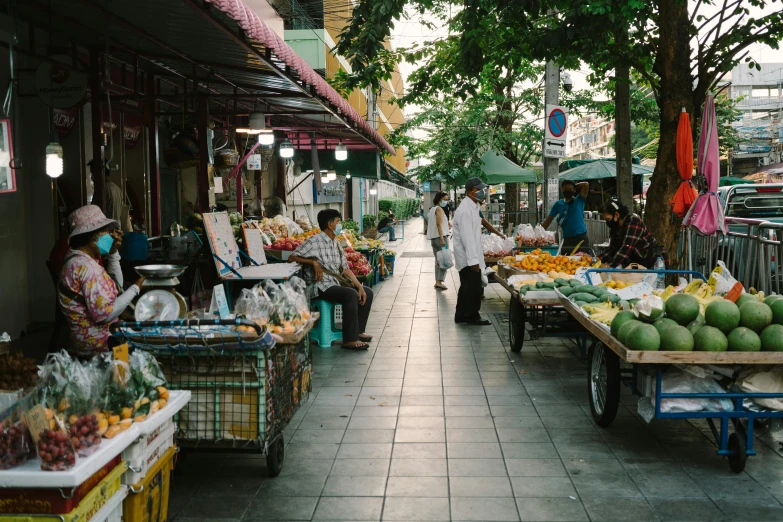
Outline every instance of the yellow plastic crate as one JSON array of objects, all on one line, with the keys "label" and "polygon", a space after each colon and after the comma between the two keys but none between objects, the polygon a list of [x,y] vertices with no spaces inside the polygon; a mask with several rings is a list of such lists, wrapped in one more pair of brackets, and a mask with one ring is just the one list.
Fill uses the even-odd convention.
[{"label": "yellow plastic crate", "polygon": [[145,477],[141,482],[130,486],[128,497],[124,500],[123,509],[123,522],[163,522],[167,521],[170,483],[177,449],[174,445],[150,468]]},{"label": "yellow plastic crate", "polygon": [[117,466],[81,500],[78,506],[70,512],[62,515],[54,514],[16,515],[0,517],[0,522],[38,522],[49,519],[58,520],[62,522],[88,522],[120,489],[120,481],[123,474],[127,469],[127,462],[123,461]]}]

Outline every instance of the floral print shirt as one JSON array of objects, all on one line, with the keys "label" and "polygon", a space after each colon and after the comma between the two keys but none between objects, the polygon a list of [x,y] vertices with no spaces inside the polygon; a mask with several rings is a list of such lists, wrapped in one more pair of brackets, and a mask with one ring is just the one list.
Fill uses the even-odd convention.
[{"label": "floral print shirt", "polygon": [[110,336],[109,327],[111,321],[106,321],[112,314],[118,293],[116,285],[107,272],[97,261],[83,252],[76,250],[69,250],[61,271],[57,287],[59,305],[68,322],[75,351],[82,354],[88,355],[107,350],[107,342]]}]

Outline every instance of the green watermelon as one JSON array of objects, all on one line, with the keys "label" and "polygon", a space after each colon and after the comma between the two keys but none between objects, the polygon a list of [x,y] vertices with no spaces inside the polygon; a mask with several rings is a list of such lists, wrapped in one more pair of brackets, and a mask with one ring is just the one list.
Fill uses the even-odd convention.
[{"label": "green watermelon", "polygon": [[693,336],[687,328],[676,324],[672,320],[673,325],[666,327],[663,331],[659,330],[660,336],[660,350],[665,351],[693,351],[694,345],[694,341]]},{"label": "green watermelon", "polygon": [[640,321],[634,319],[628,321],[619,328],[617,338],[621,343],[626,344],[628,334],[636,327],[640,325],[645,324]]},{"label": "green watermelon", "polygon": [[622,311],[615,315],[610,327],[612,337],[618,338],[619,329],[628,321],[635,320],[635,316],[633,312],[629,311]]},{"label": "green watermelon", "polygon": [[731,331],[727,337],[728,343],[728,350],[733,351],[752,352],[761,350],[761,341],[758,335],[751,329],[744,327],[738,327]]},{"label": "green watermelon", "polygon": [[709,326],[702,326],[694,335],[694,351],[726,352],[728,348],[728,341],[725,335],[717,328]]},{"label": "green watermelon", "polygon": [[677,322],[679,325],[686,326],[698,317],[700,310],[699,302],[696,298],[688,294],[674,294],[666,300],[666,310],[667,316]]},{"label": "green watermelon", "polygon": [[656,351],[660,349],[661,340],[658,331],[653,325],[643,323],[630,329],[626,336],[626,344],[630,350],[647,351]]},{"label": "green watermelon", "polygon": [[774,324],[765,328],[760,335],[761,347],[763,351],[779,352],[783,352],[783,325],[778,324]]},{"label": "green watermelon", "polygon": [[739,297],[736,301],[737,306],[740,307],[748,302],[761,302],[755,294],[743,293]]},{"label": "green watermelon", "polygon": [[774,302],[783,298],[783,296],[777,294],[773,294],[766,297],[763,301],[763,303],[769,306]]},{"label": "green watermelon", "polygon": [[740,306],[740,324],[752,330],[757,333],[761,333],[764,329],[772,323],[773,315],[771,308],[757,300],[755,301],[747,301]]},{"label": "green watermelon", "polygon": [[678,326],[678,324],[673,320],[669,318],[664,317],[660,318],[653,323],[653,327],[654,325],[661,335],[665,329],[670,328],[674,326]]},{"label": "green watermelon", "polygon": [[688,324],[687,328],[693,336],[701,328],[706,325],[705,321],[703,316],[699,315],[695,320]]},{"label": "green watermelon", "polygon": [[727,300],[713,301],[706,307],[704,316],[707,325],[717,328],[727,335],[733,330],[739,326],[740,320],[740,310],[736,304]]},{"label": "green watermelon", "polygon": [[773,302],[770,306],[771,310],[773,314],[773,322],[779,325],[783,325],[783,299]]}]

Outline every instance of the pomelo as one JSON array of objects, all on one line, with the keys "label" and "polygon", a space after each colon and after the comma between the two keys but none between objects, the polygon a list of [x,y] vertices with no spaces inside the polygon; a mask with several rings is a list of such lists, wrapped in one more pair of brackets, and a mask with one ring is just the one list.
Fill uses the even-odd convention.
[{"label": "pomelo", "polygon": [[726,352],[728,348],[728,341],[725,335],[717,328],[705,325],[694,334],[694,351]]},{"label": "pomelo", "polygon": [[680,326],[672,319],[668,318],[660,318],[653,323],[653,325],[658,331],[661,336],[665,330],[675,326]]},{"label": "pomelo", "polygon": [[738,327],[731,331],[727,336],[728,344],[728,350],[732,351],[753,352],[761,350],[761,341],[758,335],[751,329],[744,327]]},{"label": "pomelo", "polygon": [[654,296],[648,296],[635,305],[634,312],[640,320],[648,323],[652,323],[662,317],[665,312],[665,302],[660,297]]},{"label": "pomelo", "polygon": [[704,318],[700,315],[695,320],[688,324],[687,328],[693,336],[698,330],[706,325]]},{"label": "pomelo", "polygon": [[776,324],[783,325],[783,299],[771,303],[770,308],[773,314],[773,322]]},{"label": "pomelo", "polygon": [[778,300],[783,299],[783,296],[777,294],[773,294],[766,297],[763,301],[763,303],[768,305],[769,307],[774,302]]},{"label": "pomelo", "polygon": [[675,294],[668,298],[666,302],[666,312],[667,316],[675,321],[680,325],[685,326],[698,317],[700,309],[699,303],[696,298],[688,294]]},{"label": "pomelo", "polygon": [[738,306],[732,302],[727,300],[713,301],[706,307],[704,316],[706,324],[720,329],[723,333],[728,335],[731,331],[738,327],[740,322],[740,311]]},{"label": "pomelo", "polygon": [[740,306],[740,316],[741,314],[740,324],[752,330],[757,333],[761,333],[764,329],[772,323],[773,315],[771,308],[758,300],[754,302],[748,301]]},{"label": "pomelo", "polygon": [[747,302],[761,302],[755,294],[743,293],[737,298],[736,303],[739,308]]},{"label": "pomelo", "polygon": [[635,316],[633,312],[629,311],[622,311],[615,315],[610,328],[612,336],[617,338],[620,327],[630,320],[635,320]]},{"label": "pomelo", "polygon": [[764,329],[760,336],[762,351],[783,352],[783,325],[777,324],[773,324]]},{"label": "pomelo", "polygon": [[627,333],[626,338],[628,348],[632,350],[645,351],[656,351],[660,349],[661,340],[657,330],[653,325],[642,323],[634,327]]},{"label": "pomelo", "polygon": [[626,322],[619,328],[617,338],[621,343],[626,344],[628,334],[636,327],[643,324],[643,322],[633,319]]},{"label": "pomelo", "polygon": [[660,350],[665,351],[693,351],[694,345],[694,341],[693,336],[687,328],[676,324],[667,327],[663,330],[659,330],[660,334]]}]

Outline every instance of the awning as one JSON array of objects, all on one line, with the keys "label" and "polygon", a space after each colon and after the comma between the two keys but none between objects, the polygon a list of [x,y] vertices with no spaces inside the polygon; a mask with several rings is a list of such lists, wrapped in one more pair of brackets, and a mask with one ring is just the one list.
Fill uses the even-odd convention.
[{"label": "awning", "polygon": [[[582,165],[599,161],[616,161],[616,158],[603,158],[601,159],[586,159],[580,160],[576,159],[566,160],[560,163],[558,167],[561,173],[574,168]],[[632,164],[639,165],[643,164],[639,157],[632,157]],[[655,166],[654,159],[651,166]]]},{"label": "awning", "polygon": [[725,176],[720,178],[719,179],[719,186],[729,186],[745,184],[752,184],[755,182],[752,180],[729,176]]},{"label": "awning", "polygon": [[194,115],[197,94],[210,98],[210,114],[218,118],[262,110],[268,117],[272,127],[286,133],[296,147],[303,134],[319,139],[319,146],[333,147],[342,139],[349,149],[377,145],[392,155],[396,151],[368,122],[254,13],[240,0],[180,0],[176,1],[142,0],[106,2],[99,0],[26,0],[15,5],[19,21],[36,29],[51,31],[54,38],[46,44],[54,49],[74,49],[80,58],[73,58],[73,67],[87,73],[87,50],[98,49],[110,62],[114,73],[121,67],[122,74],[112,74],[112,84],[105,87],[114,95],[139,100],[148,94],[141,75],[148,71],[155,74],[160,86],[155,89],[161,112],[174,117]]},{"label": "awning", "polygon": [[[613,160],[600,160],[589,162],[561,173],[559,176],[561,182],[565,180],[577,181],[581,181],[610,178],[616,178],[616,162]],[[653,173],[655,168],[632,164],[632,176],[641,176]]]},{"label": "awning", "polygon": [[521,167],[510,160],[503,155],[491,149],[481,157],[482,164],[481,169],[485,176],[488,184],[516,183],[535,183],[538,179],[535,172]]}]

